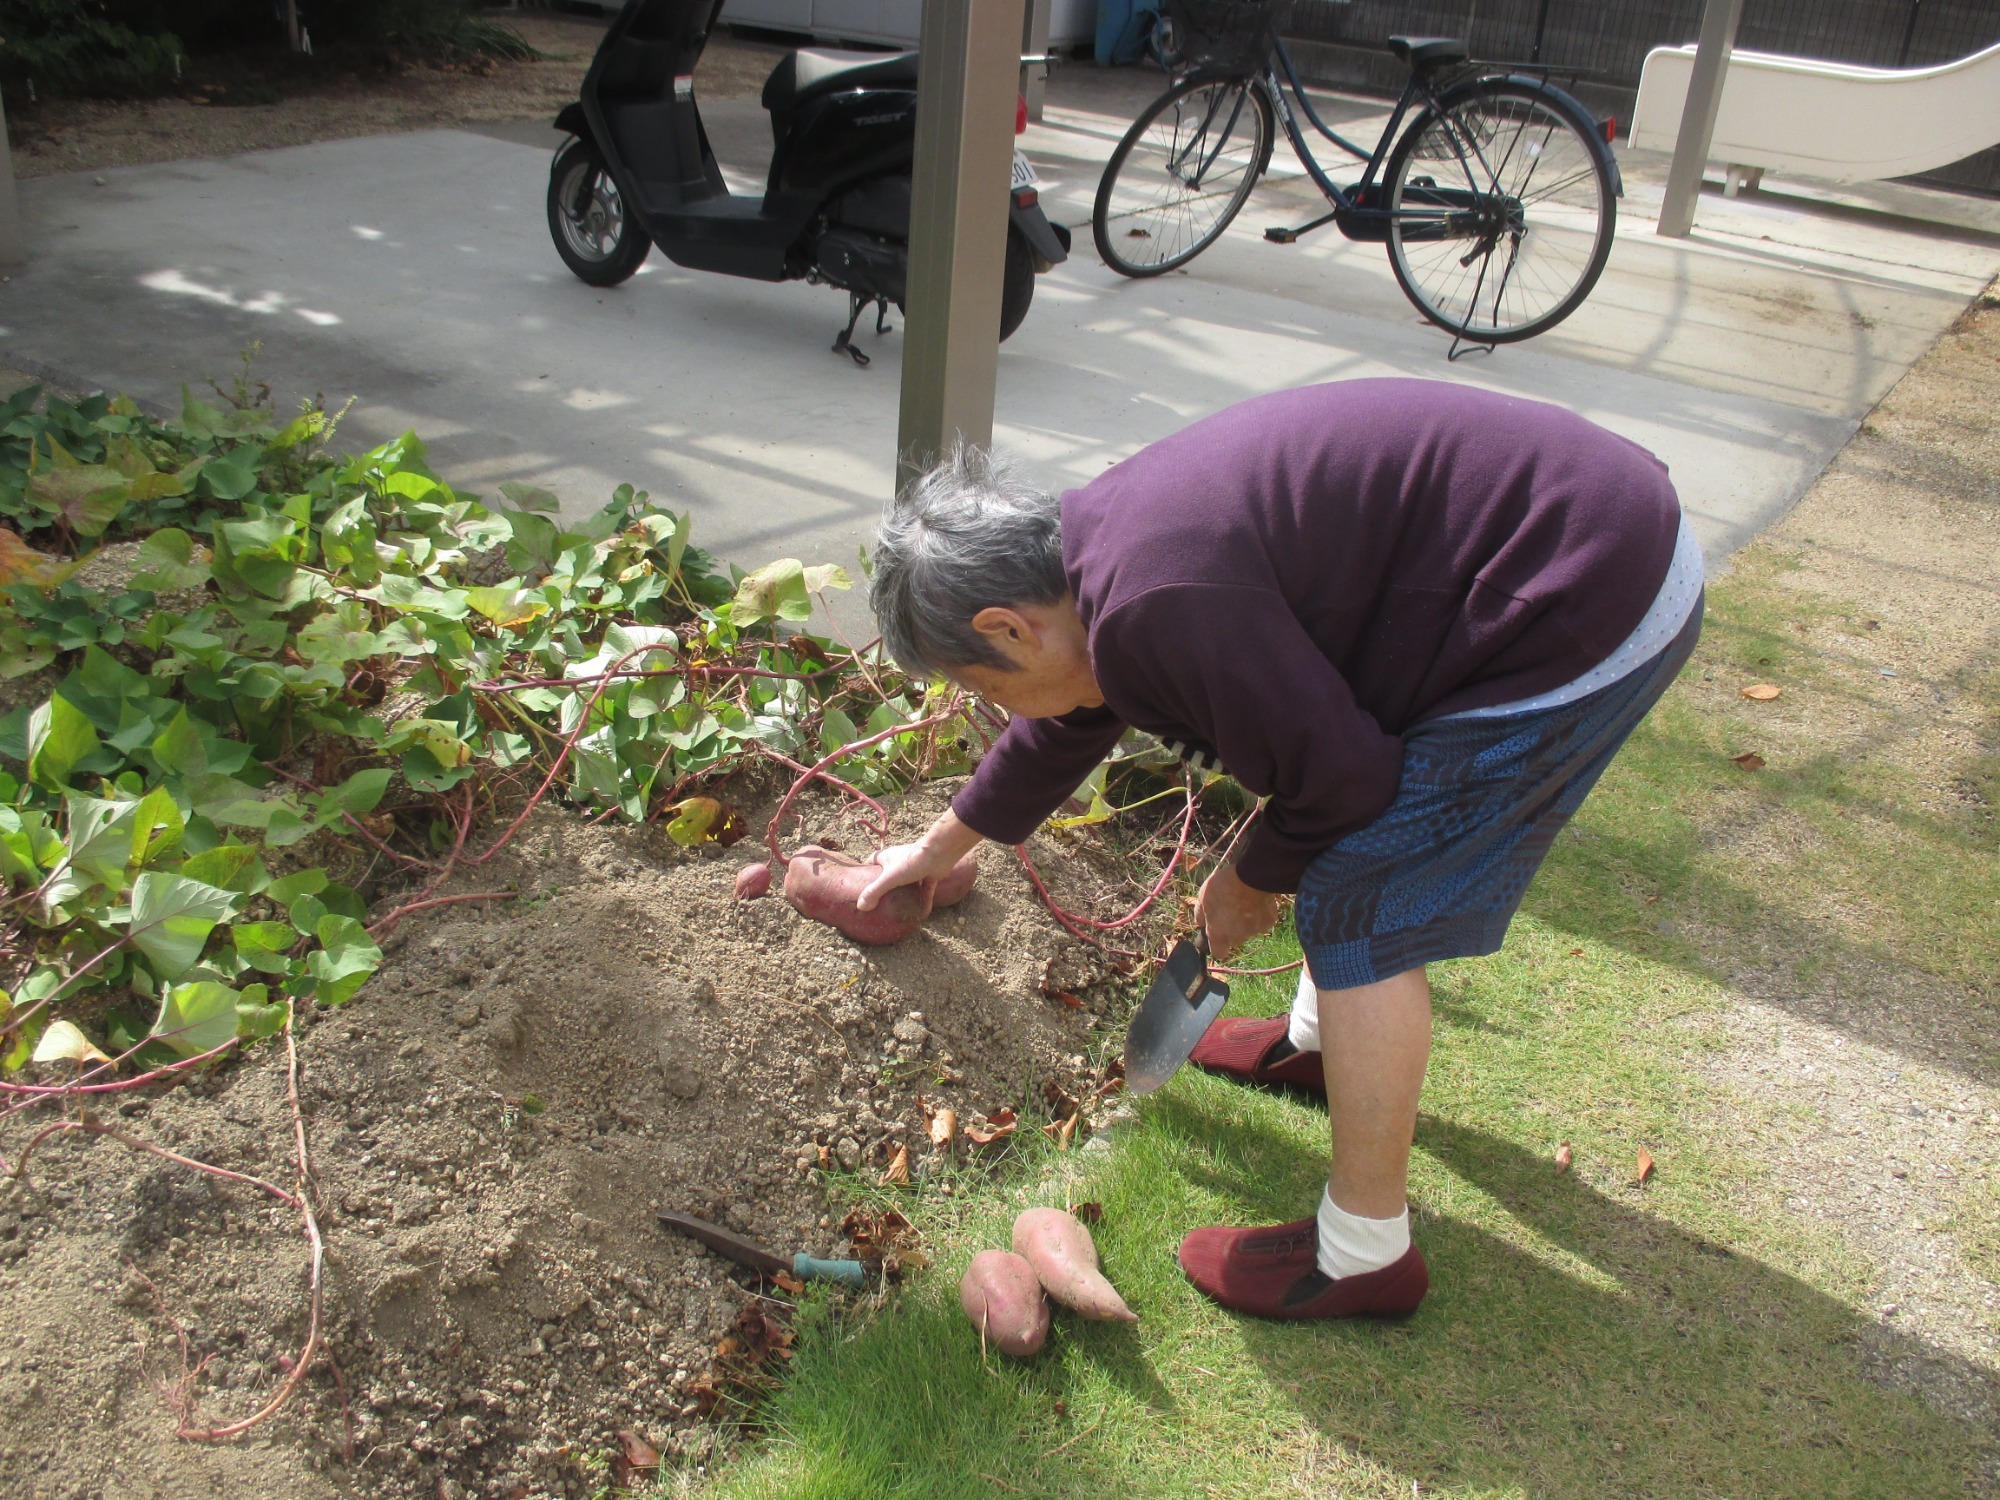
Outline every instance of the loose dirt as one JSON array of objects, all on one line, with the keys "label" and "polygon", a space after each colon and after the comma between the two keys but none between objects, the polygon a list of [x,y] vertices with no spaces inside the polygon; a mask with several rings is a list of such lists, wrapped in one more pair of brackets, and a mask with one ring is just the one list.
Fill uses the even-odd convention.
[{"label": "loose dirt", "polygon": [[[11,96],[7,101],[17,176],[29,177],[242,153],[373,134],[532,120],[552,121],[556,111],[574,99],[604,29],[603,23],[569,17],[543,15],[501,18],[546,56],[541,60],[436,66],[385,62],[375,57],[274,60],[268,73],[225,62],[199,65],[215,75],[199,88],[200,70],[189,74],[189,86],[178,96],[140,101],[65,100],[29,105]],[[711,40],[696,75],[703,97],[719,99],[758,92],[783,48],[723,33]],[[231,95],[279,95],[270,103],[227,105]]]},{"label": "loose dirt", "polygon": [[[302,1103],[327,1240],[327,1321],[354,1424],[348,1462],[339,1390],[322,1364],[280,1416],[232,1445],[176,1441],[176,1416],[212,1426],[258,1409],[303,1341],[305,1249],[295,1214],[256,1192],[79,1135],[53,1141],[31,1162],[34,1189],[0,1201],[0,1493],[42,1500],[202,1495],[525,1497],[594,1494],[625,1431],[687,1468],[702,1462],[743,1393],[712,1367],[719,1342],[750,1306],[753,1339],[783,1328],[786,1297],[653,1221],[655,1209],[689,1211],[786,1253],[853,1254],[839,1227],[850,1200],[893,1196],[880,1179],[903,1147],[914,1179],[943,1192],[1008,1146],[932,1145],[921,1100],[973,1124],[1010,1105],[1030,1132],[1102,1078],[1103,1010],[1121,1005],[1129,983],[1049,919],[1007,850],[987,847],[974,893],[896,948],[861,949],[772,896],[737,902],[732,882],[761,847],[680,851],[659,829],[589,825],[570,812],[541,810],[501,857],[446,893],[519,889],[519,901],[446,905],[411,917],[388,938],[386,966],[355,1000],[301,1028]],[[191,1085],[116,1105],[106,1122],[210,1163],[291,1184],[292,1119],[281,1052],[269,1048]],[[1072,908],[1121,900],[1125,884],[1088,857],[1037,841],[1041,865]],[[861,845],[827,803],[809,804],[801,836]],[[895,815],[899,837],[921,828],[944,795],[932,788]]]}]

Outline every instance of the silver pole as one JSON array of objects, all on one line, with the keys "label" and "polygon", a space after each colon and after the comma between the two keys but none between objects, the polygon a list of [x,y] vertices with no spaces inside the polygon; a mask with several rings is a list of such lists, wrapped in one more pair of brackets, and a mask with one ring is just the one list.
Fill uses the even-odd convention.
[{"label": "silver pole", "polygon": [[1725,74],[1741,17],[1744,0],[1706,0],[1697,50],[1657,228],[1658,235],[1669,237],[1687,237],[1691,230],[1703,172],[1711,145]]},{"label": "silver pole", "polygon": [[1024,24],[1021,50],[1024,57],[1039,60],[1023,64],[1021,76],[1021,93],[1026,102],[1029,119],[1037,123],[1043,119],[1046,85],[1050,65],[1048,61],[1052,0],[1027,0],[1024,9]]},{"label": "silver pole", "polygon": [[11,148],[4,125],[4,104],[0,102],[0,267],[17,267],[25,264],[27,257],[11,155]]},{"label": "silver pole", "polygon": [[923,0],[910,249],[898,442],[898,487],[907,482],[956,437],[981,446],[991,441],[1015,108],[1024,0]]}]

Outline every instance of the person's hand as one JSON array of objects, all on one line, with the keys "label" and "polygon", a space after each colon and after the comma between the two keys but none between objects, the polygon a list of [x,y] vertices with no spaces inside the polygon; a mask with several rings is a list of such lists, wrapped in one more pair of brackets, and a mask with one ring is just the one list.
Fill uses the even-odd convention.
[{"label": "person's hand", "polygon": [[884,896],[901,886],[936,880],[951,868],[951,861],[940,861],[934,851],[919,842],[883,848],[873,861],[880,866],[880,874],[857,896],[856,907],[863,912],[873,910]]},{"label": "person's hand", "polygon": [[1233,865],[1224,863],[1204,882],[1197,901],[1196,917],[1208,939],[1211,953],[1216,959],[1227,959],[1250,939],[1270,930],[1278,921],[1279,903],[1277,895],[1252,888],[1239,878]]},{"label": "person's hand", "polygon": [[874,857],[881,873],[861,892],[856,901],[858,911],[872,911],[884,896],[899,887],[939,879],[982,840],[980,835],[961,823],[948,809],[917,842],[885,848]]}]

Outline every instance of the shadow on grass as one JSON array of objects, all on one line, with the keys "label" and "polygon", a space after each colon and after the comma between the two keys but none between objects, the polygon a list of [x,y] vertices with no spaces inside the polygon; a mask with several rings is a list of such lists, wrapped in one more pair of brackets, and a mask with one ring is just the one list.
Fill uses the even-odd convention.
[{"label": "shadow on grass", "polygon": [[[957,1304],[953,1259],[862,1323],[807,1311],[798,1372],[766,1412],[771,1439],[704,1494],[742,1500],[984,1500],[1306,1496],[1382,1500],[1413,1493],[1582,1500],[1611,1496],[1914,1500],[1979,1493],[1991,1438],[1866,1379],[1856,1342],[1875,1325],[1793,1276],[1662,1218],[1637,1190],[1599,1190],[1504,1137],[1431,1114],[1421,1120],[1417,1161],[1418,1236],[1433,1269],[1433,1294],[1406,1323],[1274,1324],[1230,1314],[1198,1296],[1173,1263],[1178,1236],[1196,1224],[1293,1218],[1320,1191],[1323,1120],[1285,1101],[1207,1079],[1185,1078],[1152,1099],[1083,1182],[1104,1201],[1097,1237],[1107,1271],[1144,1319],[1137,1325],[1091,1325],[1059,1312],[1046,1352],[1026,1364],[981,1354]],[[1011,1203],[967,1229],[971,1244],[1003,1243]],[[1954,1355],[1909,1339],[1907,1353],[1955,1364]]]},{"label": "shadow on grass", "polygon": [[[1640,729],[1554,849],[1522,909],[1550,925],[1696,975],[1751,988],[1759,999],[1874,1044],[1989,1085],[2000,1080],[2000,992],[1994,985],[1997,948],[1987,915],[1996,896],[1994,842],[1941,818],[1921,819],[1869,780],[1873,742],[1759,772],[1750,782],[1724,759],[1734,748],[1677,693]],[[1797,868],[1771,870],[1762,885],[1737,876],[1743,866],[1711,847],[1718,838],[1747,844],[1767,826],[1784,842],[1801,826],[1815,830]],[[1859,937],[1842,911],[1859,912]]]},{"label": "shadow on grass", "polygon": [[[1428,1115],[1419,1122],[1419,1156],[1498,1205],[1535,1244],[1533,1251],[1459,1218],[1421,1215],[1416,1234],[1432,1269],[1433,1293],[1408,1323],[1284,1325],[1240,1318],[1242,1345],[1323,1442],[1306,1467],[1330,1479],[1357,1456],[1430,1488],[1552,1497],[1622,1495],[1946,1496],[1976,1489],[1978,1434],[1862,1377],[1855,1345],[1875,1325],[1799,1280],[1647,1212],[1641,1192],[1605,1194],[1504,1138]],[[1269,1115],[1203,1106],[1212,1093],[1182,1091],[1159,1100],[1147,1124],[1206,1150],[1180,1153],[1189,1187],[1241,1223],[1289,1219],[1317,1194],[1326,1159],[1312,1142]],[[1909,1338],[1906,1353],[1956,1366],[1962,1360]]]}]

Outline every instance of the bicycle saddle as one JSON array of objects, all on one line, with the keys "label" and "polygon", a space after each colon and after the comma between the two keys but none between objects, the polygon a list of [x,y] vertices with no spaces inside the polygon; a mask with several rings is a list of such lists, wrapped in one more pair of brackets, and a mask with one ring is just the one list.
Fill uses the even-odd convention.
[{"label": "bicycle saddle", "polygon": [[1388,50],[1399,60],[1415,69],[1426,70],[1464,61],[1469,57],[1468,45],[1460,39],[1393,36],[1387,39]]}]

